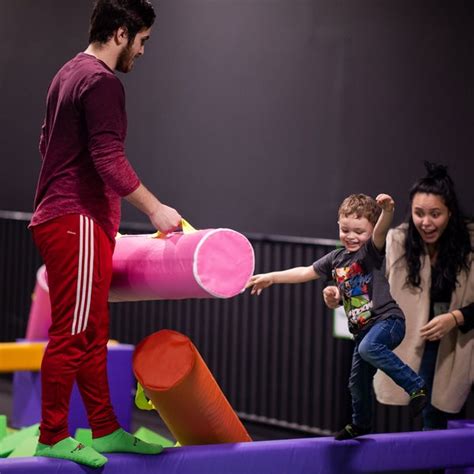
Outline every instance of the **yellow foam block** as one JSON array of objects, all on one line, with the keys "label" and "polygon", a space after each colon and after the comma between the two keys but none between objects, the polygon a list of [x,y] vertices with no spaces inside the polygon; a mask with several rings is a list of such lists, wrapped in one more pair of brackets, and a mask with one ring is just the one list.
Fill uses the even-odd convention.
[{"label": "yellow foam block", "polygon": [[6,343],[0,343],[0,372],[12,372],[24,370],[29,370],[36,371],[40,370],[42,360],[46,342],[10,342]]}]

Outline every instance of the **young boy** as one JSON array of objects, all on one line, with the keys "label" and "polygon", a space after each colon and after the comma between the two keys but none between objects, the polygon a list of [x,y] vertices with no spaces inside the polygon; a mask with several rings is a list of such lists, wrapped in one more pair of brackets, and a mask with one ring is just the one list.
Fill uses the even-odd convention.
[{"label": "young boy", "polygon": [[346,197],[339,209],[339,236],[344,248],[336,249],[307,267],[296,267],[287,270],[255,275],[249,281],[247,287],[252,287],[251,293],[259,295],[264,289],[276,283],[302,283],[322,277],[335,281],[337,286],[334,290],[341,299],[348,319],[349,329],[355,341],[349,385],[352,399],[352,422],[335,435],[336,440],[350,439],[370,432],[372,415],[372,379],[377,369],[381,369],[410,395],[410,409],[413,416],[417,416],[428,402],[427,392],[424,381],[408,366],[403,363],[392,351],[403,339],[405,332],[405,318],[400,308],[391,296],[388,282],[382,270],[386,235],[393,219],[394,201],[388,194],[379,194],[375,200],[363,194],[357,194]]}]

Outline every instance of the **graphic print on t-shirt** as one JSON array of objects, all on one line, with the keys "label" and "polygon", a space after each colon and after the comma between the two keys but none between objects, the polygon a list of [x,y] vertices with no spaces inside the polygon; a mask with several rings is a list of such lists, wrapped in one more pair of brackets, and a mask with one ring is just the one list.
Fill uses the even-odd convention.
[{"label": "graphic print on t-shirt", "polygon": [[371,315],[371,310],[373,303],[370,298],[369,285],[372,280],[372,273],[364,273],[362,266],[358,262],[354,262],[350,266],[335,268],[333,273],[333,277],[337,284],[342,296],[344,308],[349,321],[349,329],[362,328],[368,321]]}]

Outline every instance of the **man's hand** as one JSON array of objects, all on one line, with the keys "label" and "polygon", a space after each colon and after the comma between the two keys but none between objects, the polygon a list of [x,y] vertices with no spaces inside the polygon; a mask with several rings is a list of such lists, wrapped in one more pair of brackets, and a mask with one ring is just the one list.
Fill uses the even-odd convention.
[{"label": "man's hand", "polygon": [[323,289],[323,298],[326,305],[331,309],[336,309],[339,305],[340,307],[340,293],[338,287],[334,286],[327,286],[327,287]]},{"label": "man's hand", "polygon": [[160,203],[153,212],[149,214],[149,218],[152,224],[156,229],[165,234],[171,232],[180,227],[182,218],[180,214],[174,209],[164,204]]},{"label": "man's hand", "polygon": [[159,231],[166,234],[180,227],[182,217],[175,209],[163,204],[141,183],[140,183],[137,189],[125,197],[127,201],[148,216],[153,226]]},{"label": "man's hand", "polygon": [[393,212],[395,207],[395,204],[393,199],[390,195],[386,194],[379,194],[376,198],[377,203],[382,209],[383,210],[387,212]]},{"label": "man's hand", "polygon": [[275,284],[271,273],[266,273],[264,274],[259,274],[252,276],[246,286],[246,288],[252,287],[251,294],[253,295],[255,294],[260,295],[263,289],[267,288],[273,284]]}]

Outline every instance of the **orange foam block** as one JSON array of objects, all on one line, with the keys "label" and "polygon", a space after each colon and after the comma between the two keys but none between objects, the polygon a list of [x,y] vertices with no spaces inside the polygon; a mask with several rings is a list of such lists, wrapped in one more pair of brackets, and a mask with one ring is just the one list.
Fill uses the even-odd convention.
[{"label": "orange foam block", "polygon": [[0,343],[0,372],[31,371],[39,371],[41,366],[44,351],[46,346],[46,342],[8,342],[6,343]]},{"label": "orange foam block", "polygon": [[193,343],[183,334],[170,330],[161,330],[145,338],[136,348],[133,360],[133,370],[146,395],[151,401],[172,434],[181,445],[194,445],[245,442],[252,440],[228,401]]}]

